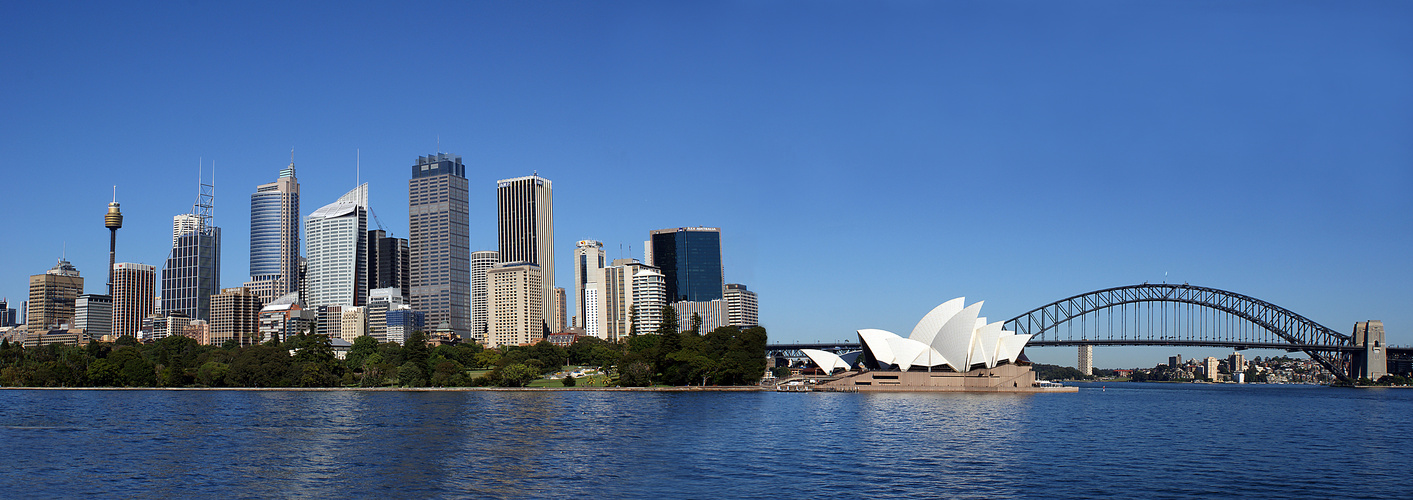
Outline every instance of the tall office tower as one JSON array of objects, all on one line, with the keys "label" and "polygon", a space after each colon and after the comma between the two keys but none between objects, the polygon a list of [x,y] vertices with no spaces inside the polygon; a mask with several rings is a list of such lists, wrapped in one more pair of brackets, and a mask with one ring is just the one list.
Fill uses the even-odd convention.
[{"label": "tall office tower", "polygon": [[725,297],[728,309],[729,325],[745,328],[759,325],[758,304],[757,295],[747,289],[746,285],[740,284],[725,284]]},{"label": "tall office tower", "polygon": [[256,192],[251,195],[250,262],[250,280],[245,285],[268,303],[284,295],[298,290],[298,280],[300,252],[300,188],[295,173],[295,166],[291,157],[291,164],[280,171],[279,176],[274,182],[258,185]]},{"label": "tall office tower", "polygon": [[60,258],[55,266],[45,273],[31,276],[29,282],[29,299],[27,303],[26,329],[30,332],[38,332],[56,328],[63,324],[71,324],[74,318],[76,298],[83,293],[84,281],[79,272],[69,261]]},{"label": "tall office tower", "polygon": [[539,341],[546,336],[543,300],[543,275],[541,267],[531,263],[516,262],[502,264],[487,271],[487,280],[490,293],[489,308],[489,339],[487,347],[495,347],[505,345],[528,345]]},{"label": "tall office tower", "polygon": [[499,262],[499,251],[478,251],[471,254],[470,282],[470,317],[471,325],[469,338],[483,346],[487,346],[489,328],[488,324],[489,291],[487,286],[486,271],[496,266]]},{"label": "tall office tower", "polygon": [[209,322],[211,343],[218,346],[224,345],[228,340],[237,340],[242,347],[257,344],[267,340],[259,338],[259,315],[263,307],[263,302],[259,296],[245,287],[225,288],[220,293],[211,298],[212,318]]},{"label": "tall office tower", "polygon": [[[605,256],[602,242],[591,240],[579,240],[574,255],[576,314],[581,325],[587,329],[590,311],[586,308],[586,293],[590,282],[601,283],[602,279],[595,279],[603,274],[599,271],[605,267]],[[600,288],[597,293],[604,293]]]},{"label": "tall office tower", "polygon": [[10,327],[18,325],[17,313],[15,309],[9,308],[8,299],[6,298],[0,298],[0,327]]},{"label": "tall office tower", "polygon": [[562,331],[562,325],[556,325],[557,317],[553,308],[555,280],[552,185],[550,181],[535,175],[498,181],[497,195],[498,237],[501,261],[506,262],[526,262],[539,266],[542,276],[540,305],[546,310],[539,316],[546,322],[543,328],[552,331]]},{"label": "tall office tower", "polygon": [[367,335],[372,336],[380,343],[387,342],[387,313],[392,310],[396,310],[404,306],[409,306],[400,288],[390,287],[388,288],[379,288],[371,290],[366,311]]},{"label": "tall office tower", "polygon": [[[1219,359],[1209,356],[1204,359],[1203,365],[1204,369],[1204,376],[1209,380],[1215,381],[1218,377],[1219,371]],[[1092,346],[1088,346],[1092,350]],[[1088,373],[1087,374],[1092,375],[1092,373]],[[1081,346],[1082,348],[1087,346]]]},{"label": "tall office tower", "polygon": [[408,240],[400,238],[388,237],[383,229],[368,231],[367,242],[367,272],[369,290],[385,288],[398,288],[400,296],[406,298],[410,293],[410,253]]},{"label": "tall office tower", "polygon": [[142,320],[153,314],[156,272],[155,266],[135,263],[116,263],[113,272],[113,335],[117,337],[126,336],[136,337],[141,328]]},{"label": "tall office tower", "polygon": [[[627,337],[632,333],[638,306],[635,300],[638,296],[634,289],[636,275],[644,270],[653,269],[634,259],[616,259],[608,266],[598,270],[590,270],[590,274],[597,274],[594,281],[590,282],[588,289],[596,298],[586,316],[599,324],[594,334],[586,330],[585,334],[594,335],[606,340],[615,342]],[[659,302],[656,307],[660,309],[661,305]]]},{"label": "tall office tower", "polygon": [[645,266],[632,276],[633,284],[632,290],[633,298],[633,304],[630,310],[630,317],[633,324],[631,333],[642,334],[654,333],[662,321],[662,310],[666,303],[667,291],[665,279],[659,270],[650,266]]},{"label": "tall office tower", "polygon": [[470,332],[470,269],[468,195],[468,183],[460,156],[438,154],[419,157],[409,182],[409,243],[411,251],[410,268],[411,291],[409,297],[413,310],[425,312],[427,324],[438,325],[447,321],[455,333],[466,338]]},{"label": "tall office tower", "polygon": [[650,231],[650,248],[648,264],[658,268],[664,276],[667,286],[668,302],[689,301],[707,301],[721,299],[723,295],[723,269],[721,255],[720,228],[689,227],[657,230]]},{"label": "tall office tower", "polygon": [[107,292],[110,297],[113,296],[113,267],[115,263],[116,241],[116,231],[122,227],[123,217],[120,211],[120,206],[116,201],[116,185],[114,188],[114,200],[109,204],[107,213],[105,215],[105,227],[110,230],[110,259],[108,267],[108,271]]},{"label": "tall office tower", "polygon": [[568,329],[567,317],[567,295],[566,290],[562,287],[554,287],[555,297],[556,324],[560,326],[560,331],[564,331]]},{"label": "tall office tower", "polygon": [[212,224],[214,203],[214,185],[199,181],[199,194],[191,213],[175,216],[173,222],[173,245],[162,271],[161,308],[164,314],[183,313],[194,319],[210,321],[210,299],[220,292],[220,229]]},{"label": "tall office tower", "polygon": [[73,328],[83,330],[95,341],[105,336],[112,335],[113,301],[110,296],[98,294],[82,294],[75,301],[75,317]]},{"label": "tall office tower", "polygon": [[367,295],[366,269],[367,207],[367,183],[346,193],[334,202],[315,211],[306,220],[307,296],[304,301],[308,307],[335,305],[350,306],[363,305]]}]

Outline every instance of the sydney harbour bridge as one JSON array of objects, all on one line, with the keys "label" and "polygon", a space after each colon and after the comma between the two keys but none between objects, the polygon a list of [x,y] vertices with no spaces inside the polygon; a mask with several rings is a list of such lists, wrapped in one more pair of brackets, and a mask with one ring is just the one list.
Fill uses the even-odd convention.
[{"label": "sydney harbour bridge", "polygon": [[[1351,334],[1342,333],[1274,304],[1234,292],[1185,284],[1144,284],[1098,290],[1069,297],[1033,309],[1004,322],[1005,330],[1033,336],[1025,348],[1111,346],[1193,346],[1243,349],[1276,349],[1304,353],[1341,381],[1352,382],[1364,377],[1375,379],[1384,374],[1413,372],[1413,348],[1391,348],[1385,344],[1381,322],[1357,323]],[[800,348],[839,351],[860,349],[858,343],[824,343],[820,344],[773,344],[766,346],[769,356],[801,357]]]}]

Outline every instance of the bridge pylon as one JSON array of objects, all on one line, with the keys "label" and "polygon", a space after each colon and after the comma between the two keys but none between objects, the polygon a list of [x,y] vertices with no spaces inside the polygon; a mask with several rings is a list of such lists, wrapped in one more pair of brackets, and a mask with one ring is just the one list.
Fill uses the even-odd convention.
[{"label": "bridge pylon", "polygon": [[1376,381],[1380,378],[1389,374],[1384,327],[1380,320],[1371,320],[1355,323],[1352,339],[1352,344],[1361,349],[1354,352],[1350,375],[1352,379],[1367,378],[1372,381]]}]

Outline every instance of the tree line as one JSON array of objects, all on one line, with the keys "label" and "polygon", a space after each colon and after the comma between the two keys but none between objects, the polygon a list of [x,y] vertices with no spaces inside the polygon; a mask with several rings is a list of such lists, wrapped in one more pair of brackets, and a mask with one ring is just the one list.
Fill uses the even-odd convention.
[{"label": "tree line", "polygon": [[[673,318],[652,334],[633,334],[618,344],[593,337],[580,337],[568,349],[543,341],[533,345],[486,349],[474,343],[428,347],[424,332],[413,332],[404,344],[380,343],[370,335],[356,338],[343,360],[337,358],[328,336],[304,332],[284,340],[242,347],[232,342],[222,346],[205,346],[186,336],[171,336],[146,345],[131,337],[123,337],[112,343],[92,342],[84,346],[53,344],[28,349],[7,340],[0,341],[0,386],[17,387],[456,387],[486,386],[523,387],[570,364],[601,367],[620,386],[677,385],[739,385],[756,383],[765,372],[766,331],[762,328],[722,327],[702,334],[699,317],[694,316],[692,327],[680,333],[670,306],[663,316]],[[574,383],[572,378],[562,381],[567,386]]]}]

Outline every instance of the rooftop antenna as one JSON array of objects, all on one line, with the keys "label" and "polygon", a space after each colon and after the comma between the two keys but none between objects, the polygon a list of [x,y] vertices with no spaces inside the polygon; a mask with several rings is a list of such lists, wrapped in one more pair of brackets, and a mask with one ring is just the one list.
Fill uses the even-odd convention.
[{"label": "rooftop antenna", "polygon": [[436,137],[436,142],[437,140],[436,147],[436,151],[439,155],[441,152],[440,147],[439,134],[437,134]]},{"label": "rooftop antenna", "polygon": [[361,175],[361,150],[356,147],[356,179],[355,186],[360,185]]}]

